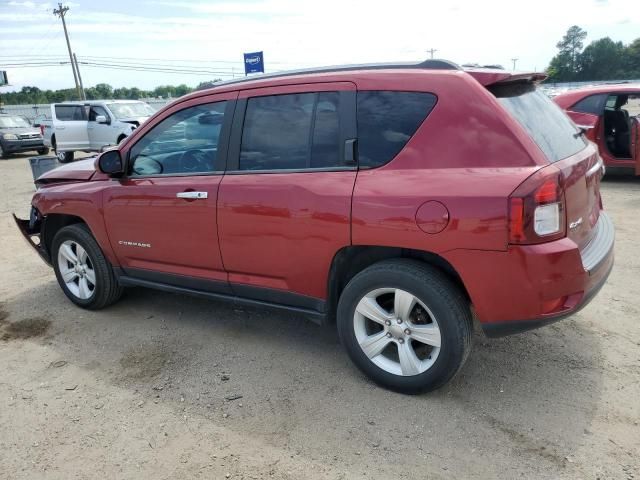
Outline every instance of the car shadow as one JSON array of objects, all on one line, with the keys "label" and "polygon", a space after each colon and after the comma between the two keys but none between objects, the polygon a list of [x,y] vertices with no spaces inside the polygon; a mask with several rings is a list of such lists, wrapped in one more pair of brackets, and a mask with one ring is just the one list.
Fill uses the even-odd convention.
[{"label": "car shadow", "polygon": [[[103,311],[91,312],[76,308],[64,296],[53,280],[34,290],[29,290],[5,303],[10,322],[41,315],[52,322],[47,335],[38,340],[58,352],[60,359],[90,371],[96,378],[117,388],[136,390],[155,402],[168,402],[193,411],[212,422],[222,422],[225,414],[235,420],[225,425],[244,434],[259,435],[271,444],[297,449],[306,454],[334,455],[330,445],[342,444],[343,454],[357,452],[364,459],[383,455],[388,465],[425,462],[429,457],[446,461],[468,450],[495,458],[497,467],[514,449],[521,454],[522,463],[513,469],[539,466],[561,469],[593,421],[605,374],[599,338],[582,325],[590,319],[589,308],[571,319],[546,328],[516,336],[491,341],[476,331],[472,354],[456,378],[440,390],[418,396],[407,396],[387,391],[372,384],[351,365],[339,342],[334,328],[318,326],[294,314],[236,306],[232,304],[142,289],[130,289],[119,303]],[[407,445],[416,453],[403,460]],[[473,470],[473,455],[464,461]]]}]

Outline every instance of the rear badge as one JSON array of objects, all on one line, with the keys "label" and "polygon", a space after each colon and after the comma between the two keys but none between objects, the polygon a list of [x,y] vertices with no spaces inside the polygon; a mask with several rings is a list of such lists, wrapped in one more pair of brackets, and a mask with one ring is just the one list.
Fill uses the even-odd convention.
[{"label": "rear badge", "polygon": [[127,241],[120,240],[119,239],[118,244],[126,246],[140,247],[143,248],[151,248],[151,244],[150,243],[146,243]]},{"label": "rear badge", "polygon": [[569,229],[571,230],[575,229],[580,226],[583,222],[583,218],[581,216],[579,219],[569,224]]}]

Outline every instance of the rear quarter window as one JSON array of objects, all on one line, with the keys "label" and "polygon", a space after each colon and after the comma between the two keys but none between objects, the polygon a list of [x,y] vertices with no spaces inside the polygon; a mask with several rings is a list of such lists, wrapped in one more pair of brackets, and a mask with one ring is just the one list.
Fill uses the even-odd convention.
[{"label": "rear quarter window", "polygon": [[417,130],[436,104],[437,98],[434,94],[418,92],[383,91],[358,91],[357,96],[357,118],[359,167],[364,168],[371,168],[380,166],[392,160],[402,149]]},{"label": "rear quarter window", "polygon": [[539,147],[543,151],[550,162],[555,162],[575,154],[585,148],[587,144],[579,130],[562,109],[553,102],[550,98],[530,84],[516,84],[512,85],[499,85],[489,89],[495,95],[500,103],[524,128]]},{"label": "rear quarter window", "polygon": [[605,99],[607,94],[599,94],[595,95],[590,95],[575,103],[569,110],[576,112],[598,115],[602,114],[604,107]]}]

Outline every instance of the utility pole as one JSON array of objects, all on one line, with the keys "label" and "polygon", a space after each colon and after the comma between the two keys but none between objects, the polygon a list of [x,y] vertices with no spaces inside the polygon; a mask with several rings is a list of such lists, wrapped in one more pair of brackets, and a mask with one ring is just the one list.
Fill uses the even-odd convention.
[{"label": "utility pole", "polygon": [[53,14],[61,18],[67,44],[70,61],[72,68],[76,88],[79,99],[82,99],[82,96],[73,57],[68,34],[65,21],[65,16],[69,9],[69,7],[65,6],[63,7],[62,3],[58,3],[59,8],[53,10]]},{"label": "utility pole", "polygon": [[79,68],[79,66],[76,55],[77,54],[73,53],[73,57],[75,68],[76,69],[80,87],[81,95],[81,100],[86,100],[86,95],[83,84],[82,79]]},{"label": "utility pole", "polygon": [[515,72],[516,67],[516,63],[518,60],[518,58],[512,58],[511,61],[513,62],[513,66],[512,70],[514,70]]},{"label": "utility pole", "polygon": [[439,50],[432,48],[428,50],[426,50],[429,54],[430,52],[430,58],[433,59],[434,57],[435,52],[436,52]]}]

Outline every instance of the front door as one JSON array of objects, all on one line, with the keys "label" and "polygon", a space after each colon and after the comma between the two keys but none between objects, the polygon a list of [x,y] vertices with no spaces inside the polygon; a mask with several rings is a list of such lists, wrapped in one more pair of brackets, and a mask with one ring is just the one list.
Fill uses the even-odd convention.
[{"label": "front door", "polygon": [[350,244],[351,197],[357,172],[353,155],[353,140],[355,136],[355,85],[346,82],[257,89],[240,93],[235,113],[227,172],[221,183],[218,204],[218,221],[222,257],[234,294],[272,302],[321,310],[326,293],[330,265],[337,251]]},{"label": "front door", "polygon": [[127,160],[128,174],[104,192],[104,216],[111,245],[122,267],[127,275],[151,281],[208,291],[226,292],[228,288],[227,279],[221,259],[217,233],[216,203],[219,185],[224,171],[229,128],[236,92],[199,98],[176,105],[165,113],[164,118],[152,124],[145,124],[135,133],[136,139],[121,152]]},{"label": "front door", "polygon": [[[117,127],[112,127],[112,120],[106,109],[100,106],[91,106],[89,110],[88,123],[87,127],[90,146],[92,150],[99,150],[104,146],[116,144]],[[96,121],[99,116],[103,116],[107,122],[104,123],[100,123]]]}]

